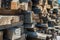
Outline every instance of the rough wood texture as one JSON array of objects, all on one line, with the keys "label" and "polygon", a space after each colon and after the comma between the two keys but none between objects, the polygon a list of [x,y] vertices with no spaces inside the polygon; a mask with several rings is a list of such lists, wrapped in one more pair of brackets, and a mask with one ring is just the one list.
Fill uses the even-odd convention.
[{"label": "rough wood texture", "polygon": [[19,16],[0,16],[0,25],[5,25],[13,23],[19,22],[20,19]]}]

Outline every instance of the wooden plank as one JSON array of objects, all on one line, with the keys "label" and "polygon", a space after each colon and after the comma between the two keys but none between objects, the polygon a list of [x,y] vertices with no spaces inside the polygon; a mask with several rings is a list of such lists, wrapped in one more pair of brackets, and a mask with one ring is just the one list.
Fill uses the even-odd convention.
[{"label": "wooden plank", "polygon": [[7,10],[0,10],[0,14],[2,15],[6,15],[4,14],[9,15],[7,14],[11,15],[9,14],[15,14],[15,11]]},{"label": "wooden plank", "polygon": [[6,16],[0,15],[0,25],[6,25],[14,23],[21,21],[21,17],[19,16]]},{"label": "wooden plank", "polygon": [[19,22],[17,23],[6,25],[4,25],[0,26],[0,30],[6,29],[14,27],[15,27],[19,26],[18,27],[22,26],[23,22]]},{"label": "wooden plank", "polygon": [[14,15],[21,14],[21,10],[20,9],[18,10],[14,10],[8,9],[10,10],[4,9],[0,9],[0,15]]}]

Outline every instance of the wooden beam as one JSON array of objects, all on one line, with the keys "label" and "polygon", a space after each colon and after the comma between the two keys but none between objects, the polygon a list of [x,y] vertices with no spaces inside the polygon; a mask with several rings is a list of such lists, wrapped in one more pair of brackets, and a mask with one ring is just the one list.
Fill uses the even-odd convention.
[{"label": "wooden beam", "polygon": [[0,9],[0,15],[19,15],[21,13],[20,9],[18,10],[10,10],[4,9]]},{"label": "wooden beam", "polygon": [[4,25],[0,26],[0,30],[6,29],[14,27],[18,27],[22,26],[23,22],[18,22],[16,23],[11,24],[7,25]]}]

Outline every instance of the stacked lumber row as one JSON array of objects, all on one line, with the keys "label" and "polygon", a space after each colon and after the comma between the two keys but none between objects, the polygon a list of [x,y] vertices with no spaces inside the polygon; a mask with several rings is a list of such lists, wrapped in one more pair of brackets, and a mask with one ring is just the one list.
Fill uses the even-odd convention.
[{"label": "stacked lumber row", "polygon": [[[48,0],[32,0],[31,2],[32,2],[32,5],[31,6],[33,7],[31,8],[32,10],[26,11],[26,13],[23,14],[28,16],[25,16],[25,19],[26,19],[25,23],[28,23],[28,21],[29,21],[29,23],[32,23],[34,22],[38,24],[46,25],[46,27],[48,27],[48,23],[52,23],[53,25],[56,24],[56,20],[57,20],[57,14],[58,14],[58,10],[56,8],[53,8],[53,4],[52,5],[53,1],[51,0],[49,1]],[[29,20],[28,20],[28,17],[29,17]],[[50,4],[49,2],[51,2]],[[32,15],[32,14],[34,14]],[[44,3],[45,2],[45,3]],[[49,7],[49,8],[48,8]],[[33,13],[32,12],[33,12]],[[28,15],[29,14],[29,15]],[[30,21],[29,20],[30,20]]]},{"label": "stacked lumber row", "polygon": [[[10,12],[12,14],[14,13],[15,14],[15,12],[18,13],[20,12],[20,10],[18,10],[19,12],[16,11],[13,11],[11,12],[11,10],[5,10],[5,8],[7,8],[7,9],[12,9],[12,10],[15,10],[18,9],[18,7],[20,7],[19,1],[18,0],[17,1],[16,0],[11,1],[10,5],[11,4],[10,6],[6,7],[6,6],[9,5],[8,3],[5,7],[3,7],[1,8],[0,13],[1,13],[0,15],[0,32],[1,32],[1,35],[0,35],[0,40],[25,40],[25,33],[24,33],[24,29],[23,28],[24,28],[24,26],[22,26],[23,24],[22,23],[23,23],[23,19],[25,19],[23,18],[23,15],[1,15],[3,11],[3,14],[9,14]],[[24,7],[26,8],[26,3],[21,3],[21,7],[22,9],[21,10],[25,10]],[[3,6],[5,2],[3,2]],[[4,1],[4,0],[1,0]],[[22,5],[24,5],[22,6]],[[11,27],[11,26],[13,26]],[[6,0],[5,1],[6,1]],[[27,9],[26,9],[27,10]],[[23,14],[23,13],[22,13]],[[21,23],[21,24],[20,24]],[[21,25],[22,24],[22,25]],[[1,32],[2,31],[2,32]]]},{"label": "stacked lumber row", "polygon": [[[48,34],[49,35],[49,34],[52,34],[53,31],[54,31],[55,28],[54,28],[54,26],[58,25],[57,23],[58,23],[58,11],[56,7],[55,8],[53,3],[54,3],[54,0],[32,0],[30,1],[30,4],[32,4],[32,5],[30,5],[30,7],[29,7],[29,4],[28,4],[28,8],[30,8],[31,10],[28,9],[28,11],[26,9],[24,13],[24,15],[26,15],[26,16],[24,16],[25,19],[24,19],[25,21],[24,22],[25,29],[26,31],[25,31],[27,34],[30,34],[28,32],[32,32],[32,34],[30,36],[32,36],[34,34],[34,36],[36,36],[36,39],[38,35],[37,34],[34,34],[34,32],[37,33],[39,32],[39,33]],[[54,30],[50,32],[50,30]],[[57,6],[58,7],[58,6]],[[29,35],[28,35],[29,36]],[[42,37],[42,36],[41,37]]]},{"label": "stacked lumber row", "polygon": [[[0,15],[0,40],[25,40],[24,26],[22,26],[23,25],[23,15]],[[13,25],[13,26],[12,25]],[[11,26],[12,26],[12,27]]]},{"label": "stacked lumber row", "polygon": [[[50,29],[50,27],[54,29],[53,27],[54,27],[55,25],[57,25],[57,19],[58,17],[57,16],[58,16],[58,10],[56,8],[53,7],[53,3],[54,1],[51,0],[20,0],[20,3],[19,3],[19,0],[17,0],[15,1],[15,0],[12,0],[11,3],[10,3],[11,5],[9,6],[11,10],[12,9],[12,10],[15,10],[18,9],[18,11],[20,11],[21,10],[21,12],[23,14],[24,18],[21,19],[24,19],[24,27],[25,27],[25,32],[27,34],[27,36],[31,36],[32,37],[32,34],[34,37],[39,39],[41,37],[44,38],[43,36],[40,35],[40,33],[47,34],[50,33],[48,32],[48,29]],[[20,16],[2,16],[2,15],[0,16],[0,25],[8,25],[8,24],[13,24],[13,23],[16,23],[22,21],[22,20],[20,20]],[[2,36],[1,37],[3,37],[3,34],[5,34],[7,31],[8,39],[7,40],[10,39],[10,40],[15,40],[17,39],[20,38],[20,29],[19,29],[19,33],[18,30],[17,31],[15,31],[15,28],[11,28],[11,29],[9,28],[6,32],[2,34]],[[2,38],[2,40],[6,37]],[[31,35],[28,34],[31,33]],[[18,38],[17,38],[17,35],[18,35]],[[17,10],[16,13],[17,13]],[[9,13],[9,12],[6,12]],[[46,36],[45,36],[46,39]],[[15,39],[16,36],[16,39]],[[2,21],[2,20],[4,20]],[[20,28],[18,27],[18,28]],[[15,32],[17,32],[15,33]],[[40,32],[38,33],[38,32]],[[18,33],[16,34],[16,33]],[[4,7],[3,7],[4,8]],[[8,8],[8,7],[7,7]],[[3,11],[2,12],[3,12]],[[19,12],[18,13],[19,13]],[[12,13],[11,13],[12,14]],[[7,22],[8,21],[8,22]],[[18,25],[19,26],[19,25]],[[17,29],[17,28],[16,28]],[[32,33],[31,32],[32,32]],[[23,33],[22,34],[23,34]],[[19,35],[18,35],[19,34]],[[23,40],[24,40],[24,39]]]},{"label": "stacked lumber row", "polygon": [[0,26],[3,25],[7,25],[20,22],[22,21],[23,22],[21,14],[20,16],[8,16],[0,15]]},{"label": "stacked lumber row", "polygon": [[[25,40],[25,39],[24,26],[22,26],[23,24],[23,15],[0,15],[0,40]],[[11,26],[12,26],[12,27],[11,28]]]}]

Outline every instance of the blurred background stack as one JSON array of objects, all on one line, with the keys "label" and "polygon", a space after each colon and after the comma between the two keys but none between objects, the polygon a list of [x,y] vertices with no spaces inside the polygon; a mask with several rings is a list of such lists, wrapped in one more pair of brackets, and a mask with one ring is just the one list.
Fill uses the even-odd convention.
[{"label": "blurred background stack", "polygon": [[60,33],[60,4],[59,0],[58,1],[56,0],[0,0],[0,29],[1,35],[0,36],[0,40],[41,40],[39,39],[44,40],[45,40],[47,36],[51,38],[53,33],[58,32],[56,33]]}]

